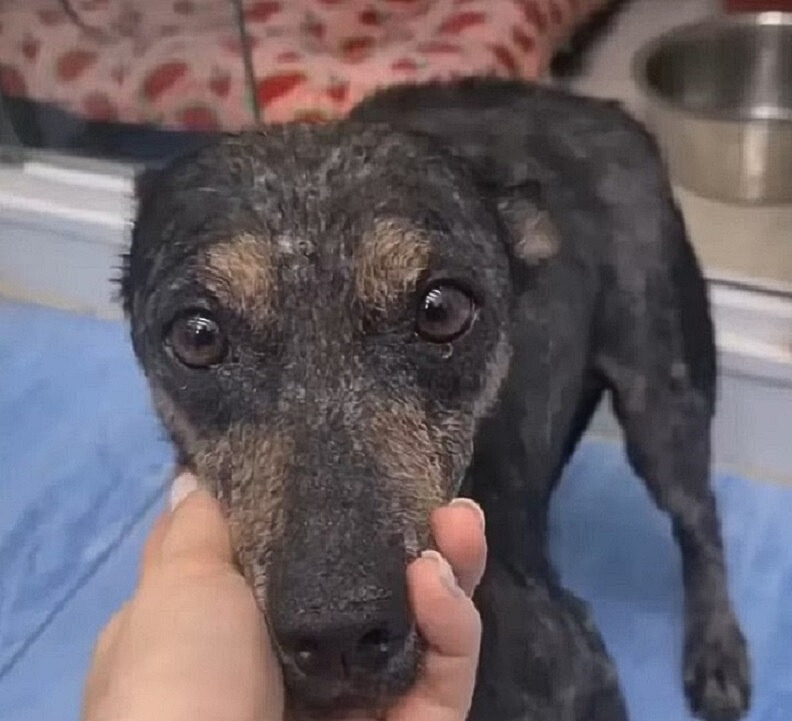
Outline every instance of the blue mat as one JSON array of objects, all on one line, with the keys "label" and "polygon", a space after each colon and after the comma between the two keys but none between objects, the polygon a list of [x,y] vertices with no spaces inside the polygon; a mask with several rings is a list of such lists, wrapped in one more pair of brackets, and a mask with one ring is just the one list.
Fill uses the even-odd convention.
[{"label": "blue mat", "polygon": [[[1,721],[77,721],[82,683],[96,634],[133,588],[143,540],[161,506],[172,454],[150,412],[146,388],[132,357],[123,325],[31,306],[0,303],[0,711]],[[679,665],[682,623],[680,562],[667,519],[654,508],[640,482],[630,473],[618,444],[585,443],[572,462],[554,501],[552,549],[567,585],[591,602],[597,621],[618,665],[633,721],[684,721],[689,718],[682,696]],[[752,648],[755,674],[755,701],[750,721],[792,721],[792,489],[719,474],[716,485],[723,520],[732,592]]]}]

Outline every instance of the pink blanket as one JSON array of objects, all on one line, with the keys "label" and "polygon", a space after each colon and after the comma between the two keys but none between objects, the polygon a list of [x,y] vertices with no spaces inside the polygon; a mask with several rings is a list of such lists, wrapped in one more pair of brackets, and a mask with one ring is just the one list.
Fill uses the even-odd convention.
[{"label": "pink blanket", "polygon": [[6,94],[50,102],[89,119],[153,123],[168,127],[235,130],[258,122],[339,117],[376,88],[395,83],[484,74],[531,79],[542,76],[559,45],[592,13],[609,0],[241,0],[244,21],[241,25],[230,0],[0,0],[0,86]]}]

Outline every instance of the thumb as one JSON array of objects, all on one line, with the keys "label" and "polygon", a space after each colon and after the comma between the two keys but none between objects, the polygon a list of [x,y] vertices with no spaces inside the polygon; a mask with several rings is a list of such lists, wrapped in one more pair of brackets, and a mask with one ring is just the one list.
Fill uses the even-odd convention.
[{"label": "thumb", "polygon": [[424,656],[421,673],[413,689],[394,706],[386,717],[387,721],[462,721],[467,717],[471,704],[478,662],[481,633],[481,619],[472,601],[457,584],[452,569],[438,552],[427,551],[408,568],[408,581],[413,608],[418,627],[428,646]]},{"label": "thumb", "polygon": [[221,567],[233,567],[233,551],[228,526],[219,502],[206,491],[198,487],[197,481],[192,474],[184,473],[175,480],[172,498],[175,506],[171,514],[170,522],[161,543],[159,557],[160,564],[175,562],[182,564],[195,565],[196,570],[216,570]]}]

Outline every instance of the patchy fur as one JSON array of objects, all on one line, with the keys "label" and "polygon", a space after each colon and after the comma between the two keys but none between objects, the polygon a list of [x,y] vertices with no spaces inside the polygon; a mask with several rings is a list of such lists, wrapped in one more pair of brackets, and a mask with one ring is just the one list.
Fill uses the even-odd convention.
[{"label": "patchy fur", "polygon": [[[737,720],[750,704],[750,672],[746,644],[729,600],[717,510],[709,482],[709,430],[715,402],[715,353],[705,285],[653,142],[643,129],[616,106],[514,81],[478,80],[389,89],[358,106],[349,120],[320,126],[288,125],[217,139],[144,182],[121,290],[134,345],[181,463],[197,471],[228,508],[237,554],[271,626],[284,668],[292,714],[298,721],[352,708],[380,710],[413,683],[422,651],[408,608],[404,568],[429,538],[427,515],[457,492],[475,498],[487,513],[488,568],[475,598],[485,625],[471,721],[623,721],[627,715],[612,662],[584,604],[560,586],[547,554],[547,509],[555,484],[603,394],[609,394],[625,432],[629,458],[660,508],[669,514],[682,553],[685,595],[684,687],[692,710],[707,721]],[[431,284],[451,283],[476,308],[465,331],[448,343],[433,343],[417,330],[417,312]],[[166,349],[170,322],[195,307],[223,333],[225,357],[205,368],[183,365]]]},{"label": "patchy fur", "polygon": [[293,443],[287,435],[276,432],[270,434],[262,433],[259,428],[239,424],[232,427],[219,438],[208,438],[196,446],[190,463],[201,479],[211,479],[217,495],[227,510],[232,536],[240,563],[255,589],[266,578],[274,548],[288,541],[284,533],[284,491],[292,461]]},{"label": "patchy fur", "polygon": [[371,452],[376,461],[379,473],[393,485],[391,514],[404,518],[405,527],[423,531],[419,537],[422,547],[426,547],[429,514],[457,490],[447,487],[454,478],[444,473],[444,461],[448,462],[448,449],[444,448],[440,438],[434,437],[424,412],[416,401],[382,399],[380,407],[372,417],[363,440],[371,444]]}]

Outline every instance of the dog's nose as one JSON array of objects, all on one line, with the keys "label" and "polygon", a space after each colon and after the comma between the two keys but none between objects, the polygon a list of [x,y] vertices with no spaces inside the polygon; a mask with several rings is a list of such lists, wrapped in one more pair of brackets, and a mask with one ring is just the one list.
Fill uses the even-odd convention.
[{"label": "dog's nose", "polygon": [[386,668],[390,660],[398,656],[404,650],[410,630],[400,621],[381,619],[379,621],[341,630],[336,628],[295,634],[284,644],[283,650],[305,676],[318,677],[333,676],[342,677],[379,672]]}]

